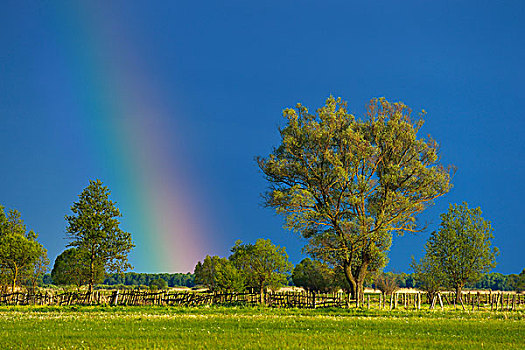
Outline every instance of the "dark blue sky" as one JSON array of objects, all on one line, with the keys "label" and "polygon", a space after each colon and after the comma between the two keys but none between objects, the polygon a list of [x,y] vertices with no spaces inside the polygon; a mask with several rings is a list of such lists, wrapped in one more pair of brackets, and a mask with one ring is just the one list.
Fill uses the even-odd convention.
[{"label": "dark blue sky", "polygon": [[[524,114],[522,104],[525,99],[525,4],[521,1],[357,1],[274,1],[186,2],[91,1],[75,6],[62,3],[6,1],[0,13],[0,204],[20,210],[27,225],[37,231],[52,260],[66,247],[64,214],[90,179],[99,178],[108,184],[124,215],[123,227],[147,243],[146,235],[130,217],[141,216],[133,203],[139,197],[123,178],[140,165],[125,167],[124,157],[135,144],[147,143],[140,133],[120,135],[118,126],[137,105],[162,106],[163,114],[150,122],[163,124],[162,161],[175,167],[170,176],[183,173],[193,181],[185,196],[191,196],[193,188],[204,208],[201,221],[209,222],[205,253],[226,256],[237,238],[250,243],[261,236],[286,247],[294,264],[300,261],[304,240],[282,229],[283,219],[261,205],[260,194],[267,186],[254,161],[255,155],[267,155],[279,141],[277,128],[282,124],[281,110],[300,102],[313,109],[321,106],[330,94],[346,99],[353,113],[361,115],[369,99],[383,96],[392,101],[402,101],[416,111],[424,109],[428,112],[422,134],[429,134],[440,143],[443,164],[457,166],[453,190],[420,217],[430,228],[422,234],[394,237],[388,270],[409,271],[410,256],[421,257],[424,243],[450,203],[468,202],[472,206],[479,206],[494,228],[494,243],[501,251],[495,272],[519,273],[525,266],[521,248],[525,245],[523,208],[525,168]],[[147,256],[155,253],[139,245],[131,259],[137,271],[186,271],[200,256],[180,267],[148,263]],[[116,146],[110,139],[120,137],[133,145],[128,148]],[[115,99],[121,108],[109,108]],[[184,184],[183,180],[169,178],[175,183]],[[197,217],[199,206],[191,211]]]}]

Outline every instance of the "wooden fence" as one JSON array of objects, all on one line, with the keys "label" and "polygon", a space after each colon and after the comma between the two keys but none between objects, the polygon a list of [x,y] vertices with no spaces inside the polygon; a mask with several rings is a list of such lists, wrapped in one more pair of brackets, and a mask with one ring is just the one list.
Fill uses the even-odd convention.
[{"label": "wooden fence", "polygon": [[[112,291],[99,290],[91,293],[87,292],[64,292],[54,293],[49,291],[33,293],[18,292],[0,295],[0,305],[129,305],[140,306],[147,305],[170,306],[229,305],[248,305],[252,306],[261,304],[261,295],[253,292],[235,293],[215,292],[175,291],[161,291],[157,292],[130,290],[124,291],[120,290]],[[424,292],[397,292],[391,295],[386,295],[378,293],[366,293],[361,307],[371,309],[413,309],[418,310],[423,308],[434,309],[440,309],[451,308],[467,310],[506,310],[510,311],[524,309],[525,295],[506,292],[471,292],[463,293],[460,304],[455,303],[455,293],[451,292],[438,293],[430,300]],[[263,302],[266,306],[281,308],[317,308],[336,307],[343,308],[356,306],[356,300],[350,300],[348,295],[342,292],[332,293],[300,292],[301,291],[273,292],[264,293]]]}]

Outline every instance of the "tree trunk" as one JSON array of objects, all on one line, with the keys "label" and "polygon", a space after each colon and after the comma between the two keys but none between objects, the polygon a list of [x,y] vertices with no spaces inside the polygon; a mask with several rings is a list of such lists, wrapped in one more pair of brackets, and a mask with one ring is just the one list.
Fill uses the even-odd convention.
[{"label": "tree trunk", "polygon": [[18,276],[18,268],[15,264],[13,271],[12,269],[13,273],[12,289],[12,293],[16,292],[15,291],[16,285],[16,280]]},{"label": "tree trunk", "polygon": [[364,282],[367,272],[369,262],[363,262],[359,268],[356,276],[353,275],[350,264],[344,266],[344,270],[346,278],[350,285],[351,289],[351,294],[352,298],[356,300],[356,304],[358,308],[364,301]]},{"label": "tree trunk", "polygon": [[264,295],[264,286],[261,286],[260,289],[260,301],[261,305],[264,305],[265,304]]},{"label": "tree trunk", "polygon": [[436,294],[436,292],[434,291],[428,291],[426,292],[428,301],[431,302]]},{"label": "tree trunk", "polygon": [[462,301],[461,297],[463,285],[462,283],[457,283],[456,286],[456,304],[458,304]]},{"label": "tree trunk", "polygon": [[37,276],[35,275],[33,275],[31,279],[31,291],[33,294],[36,293],[37,280]]},{"label": "tree trunk", "polygon": [[88,289],[90,296],[93,290],[94,281],[95,277],[94,278],[95,270],[95,260],[94,253],[92,250],[91,254],[90,267],[89,289]]},{"label": "tree trunk", "polygon": [[356,304],[358,308],[364,301],[364,282],[367,272],[369,262],[363,262],[359,268],[358,273],[356,277],[357,290],[356,297],[357,302]]},{"label": "tree trunk", "polygon": [[343,268],[345,275],[346,279],[350,286],[350,295],[353,300],[356,296],[357,286],[356,281],[352,273],[350,264],[344,264]]},{"label": "tree trunk", "polygon": [[364,304],[364,287],[363,283],[359,283],[357,286],[356,301],[356,306],[359,307]]}]

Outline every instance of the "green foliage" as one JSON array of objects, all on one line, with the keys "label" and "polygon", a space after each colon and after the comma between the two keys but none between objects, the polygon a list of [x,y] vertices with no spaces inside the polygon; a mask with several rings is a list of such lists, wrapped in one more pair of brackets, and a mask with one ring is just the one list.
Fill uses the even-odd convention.
[{"label": "green foliage", "polygon": [[199,261],[195,267],[194,272],[195,278],[195,282],[197,285],[201,285],[213,291],[217,288],[216,275],[216,267],[220,262],[221,257],[215,256],[211,257],[207,255],[202,263]]},{"label": "green foliage", "polygon": [[[388,259],[385,251],[378,250],[378,245],[374,245],[369,249],[366,257],[367,263],[363,263],[363,256],[359,254],[353,255],[346,265],[341,263],[345,258],[344,249],[340,248],[341,241],[338,237],[326,232],[311,238],[303,250],[316,259],[326,262],[334,267],[334,278],[335,287],[341,288],[353,295],[356,293],[356,280],[348,277],[347,271],[350,276],[361,276],[361,282],[363,286],[370,282],[372,277],[382,270],[387,263]],[[389,235],[382,235],[384,241],[380,244],[383,246],[390,246],[392,237]]]},{"label": "green foliage", "polygon": [[34,287],[38,279],[46,270],[48,262],[46,249],[36,240],[38,236],[34,231],[27,231],[20,214],[17,210],[11,209],[6,216],[4,211],[4,207],[0,205],[0,283],[5,287],[9,282],[12,290],[15,290],[17,282],[22,279],[26,281]]},{"label": "green foliage", "polygon": [[3,236],[11,234],[11,235],[15,235],[31,237],[35,234],[32,231],[28,232],[21,218],[20,212],[15,209],[9,210],[7,215],[5,214],[4,207],[0,204],[0,234]]},{"label": "green foliage", "polygon": [[161,290],[166,289],[168,285],[166,281],[165,280],[161,278],[159,278],[152,280],[149,284],[149,288],[153,290]]},{"label": "green foliage", "polygon": [[210,290],[215,291],[219,290],[237,292],[245,290],[245,280],[243,275],[228,259],[215,256],[211,257],[207,255],[202,263],[199,261],[196,266],[194,271],[196,284],[204,286]]},{"label": "green foliage", "polygon": [[[127,286],[131,288],[148,285],[153,280],[157,278],[161,278],[167,281],[169,287],[195,287],[194,273],[166,273],[152,274],[144,273],[128,272],[123,274],[107,274],[102,284],[96,287],[105,286],[108,288],[118,285]],[[525,273],[505,275],[495,272],[484,275],[478,282],[465,285],[473,289],[488,289],[506,291],[516,290],[515,277],[525,276]],[[415,288],[422,289],[421,284],[416,278],[416,274],[398,273],[396,277],[400,288]],[[349,290],[349,285],[343,272],[334,268],[334,276],[333,287],[337,289]],[[53,281],[50,273],[46,273],[43,277],[42,282],[45,287],[53,287]],[[373,278],[365,281],[365,286],[374,288],[375,286]],[[294,286],[292,275],[287,275],[288,286]]]},{"label": "green foliage", "polygon": [[38,242],[30,240],[21,235],[15,234],[10,234],[0,237],[0,261],[1,267],[8,277],[7,279],[11,281],[12,289],[15,289],[17,281],[21,275],[24,269],[29,268],[35,263],[38,258],[39,252],[39,246]]},{"label": "green foliage", "polygon": [[350,294],[355,291],[352,286],[349,282],[347,277],[346,276],[345,272],[341,266],[337,266],[333,267],[334,275],[333,285],[335,289],[340,289],[344,291],[348,294]]},{"label": "green foliage", "polygon": [[107,187],[99,180],[94,181],[90,180],[89,186],[85,188],[79,196],[79,200],[72,205],[71,209],[74,215],[66,216],[68,237],[71,241],[68,246],[76,247],[83,252],[82,256],[86,258],[82,261],[89,271],[89,278],[88,282],[91,291],[96,282],[97,272],[101,265],[105,271],[114,272],[122,272],[131,267],[128,261],[128,255],[134,246],[130,233],[122,231],[119,226],[120,224],[118,219],[121,215],[119,210],[109,198],[110,193]]},{"label": "green foliage", "polygon": [[287,284],[287,276],[291,271],[293,266],[288,260],[288,256],[284,247],[276,246],[268,239],[258,239],[255,244],[243,244],[239,239],[231,250],[232,254],[229,259],[236,268],[241,272],[245,279],[247,286],[258,290],[262,293],[267,288],[278,288]]},{"label": "green foliage", "polygon": [[315,260],[313,262],[310,258],[306,258],[294,267],[292,274],[293,281],[295,286],[304,288],[306,290],[327,292],[333,288],[334,276],[334,272],[327,265]]},{"label": "green foliage", "polygon": [[499,273],[494,272],[485,274],[475,283],[467,283],[467,286],[474,289],[485,289],[507,291],[512,291],[521,292],[525,290],[525,269],[519,274],[514,274],[506,275]]},{"label": "green foliage", "polygon": [[42,281],[43,285],[52,285],[53,283],[52,278],[50,273],[45,273],[43,276]]},{"label": "green foliage", "polygon": [[496,265],[495,259],[498,254],[498,248],[491,248],[492,228],[489,222],[480,217],[482,213],[480,208],[469,209],[468,205],[465,201],[462,205],[451,204],[447,212],[441,215],[442,220],[438,231],[432,233],[425,247],[426,251],[425,258],[433,271],[439,271],[445,285],[456,289],[458,301],[462,289],[466,283],[473,283],[477,281],[492,268]]},{"label": "green foliage", "polygon": [[405,273],[401,272],[403,273],[397,273],[397,282],[400,288],[414,288],[416,284],[415,278],[415,274],[409,274]]},{"label": "green foliage", "polygon": [[37,258],[34,262],[29,268],[24,271],[23,276],[25,285],[32,291],[35,292],[37,286],[43,285],[43,278],[48,269],[48,267],[50,262],[47,256],[47,251],[42,245],[38,244],[37,251]]},{"label": "green foliage", "polygon": [[117,285],[119,284],[129,286],[134,286],[149,285],[150,281],[160,278],[168,282],[168,287],[194,287],[194,275],[190,273],[171,273],[173,274],[165,273],[153,274],[130,272],[122,274],[118,273],[107,274],[103,284],[108,285]]},{"label": "green foliage", "polygon": [[414,271],[416,283],[418,288],[426,292],[431,300],[432,300],[435,294],[442,289],[445,278],[439,265],[434,259],[433,255],[426,254],[418,264],[412,256],[412,261],[411,266]]},{"label": "green foliage", "polygon": [[220,264],[216,265],[216,278],[217,288],[220,290],[232,292],[241,292],[245,290],[246,280],[245,282],[245,277],[242,272],[237,269],[231,262],[223,258]]},{"label": "green foliage", "polygon": [[513,289],[518,292],[521,292],[525,291],[525,269],[523,269],[516,279],[513,285]]},{"label": "green foliage", "polygon": [[257,163],[271,185],[266,195],[266,204],[285,216],[287,228],[299,232],[310,241],[307,251],[317,258],[342,268],[352,288],[362,297],[363,284],[367,275],[382,268],[386,262],[386,254],[390,247],[392,232],[417,231],[415,217],[437,198],[448,192],[451,187],[449,169],[444,169],[438,162],[438,146],[435,140],[418,138],[418,132],[423,124],[422,120],[412,122],[410,109],[402,103],[390,103],[384,99],[373,99],[368,107],[367,119],[362,121],[347,112],[346,102],[330,97],[322,108],[312,115],[305,106],[298,104],[295,109],[286,109],[283,113],[288,124],[280,130],[281,143],[267,158],[257,157]]},{"label": "green foliage", "polygon": [[[56,259],[51,274],[52,280],[55,285],[75,285],[78,287],[88,283],[90,278],[90,270],[86,263],[88,260],[87,251],[76,248],[70,248],[62,252]],[[100,264],[96,266],[94,279],[94,283],[101,283],[104,279],[104,267]]]}]

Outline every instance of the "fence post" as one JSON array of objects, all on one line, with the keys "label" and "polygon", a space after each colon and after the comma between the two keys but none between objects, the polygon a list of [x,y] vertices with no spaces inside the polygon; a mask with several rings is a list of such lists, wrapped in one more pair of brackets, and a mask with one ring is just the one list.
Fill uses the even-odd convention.
[{"label": "fence post", "polygon": [[118,289],[114,291],[112,296],[111,305],[115,305],[116,306],[118,302],[119,289],[118,291]]},{"label": "fence post", "polygon": [[441,294],[439,293],[438,292],[438,296],[440,304],[442,311],[444,310],[443,302],[442,301]]},{"label": "fence post", "polygon": [[396,291],[394,294],[394,309],[397,309],[398,305],[398,294]]},{"label": "fence post", "polygon": [[463,301],[462,295],[460,295],[460,302],[463,309],[464,311],[465,309],[465,307]]}]

